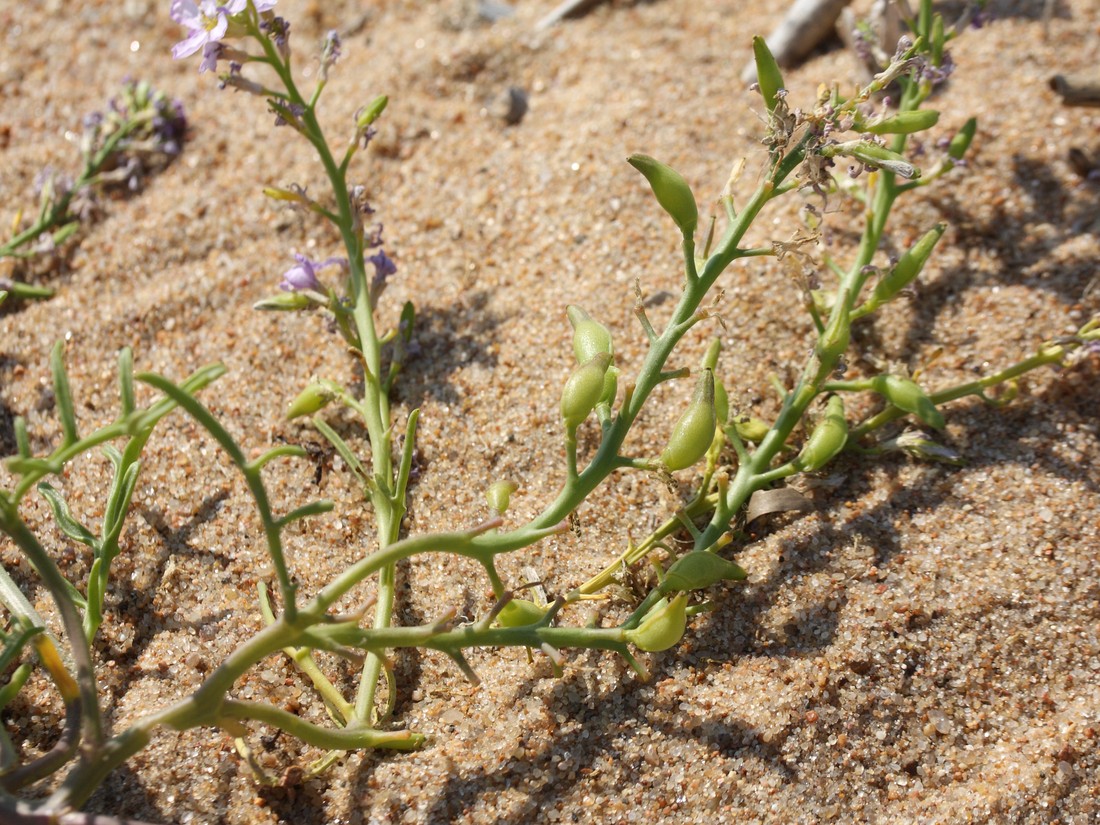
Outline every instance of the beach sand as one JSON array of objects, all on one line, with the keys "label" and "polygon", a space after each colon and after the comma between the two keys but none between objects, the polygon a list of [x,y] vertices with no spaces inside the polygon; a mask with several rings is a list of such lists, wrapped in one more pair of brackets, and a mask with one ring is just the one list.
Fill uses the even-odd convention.
[{"label": "beach sand", "polygon": [[[397,653],[397,722],[430,737],[419,752],[349,754],[325,774],[302,781],[300,771],[322,753],[257,725],[248,741],[281,786],[258,786],[222,730],[166,731],[106,780],[86,809],[158,823],[692,822],[1093,823],[1100,821],[1100,433],[1100,360],[1094,353],[1069,371],[1046,368],[1026,378],[1016,401],[1001,410],[970,400],[948,407],[945,441],[968,460],[963,469],[896,458],[844,457],[807,487],[814,512],[760,520],[737,557],[749,581],[713,588],[714,611],[694,619],[678,647],[645,657],[652,677],[643,683],[612,653],[567,651],[563,677],[516,649],[471,651],[479,688],[436,652]],[[709,213],[738,157],[749,159],[740,192],[750,192],[762,162],[760,99],[738,79],[754,34],[770,31],[777,17],[754,2],[611,2],[538,34],[534,26],[556,3],[522,0],[511,17],[489,25],[464,2],[281,2],[302,76],[328,28],[344,32],[344,51],[322,99],[323,126],[341,145],[356,110],[382,92],[391,98],[368,157],[357,158],[352,179],[366,186],[397,267],[378,316],[390,328],[406,299],[415,302],[417,352],[393,397],[397,418],[422,410],[408,532],[466,529],[488,517],[483,491],[500,478],[520,485],[505,525],[520,525],[552,501],[565,473],[557,398],[573,363],[565,305],[581,304],[610,328],[625,373],[642,363],[646,339],[631,313],[637,280],[655,324],[670,314],[682,275],[676,231],[625,157],[643,151],[678,168]],[[229,371],[201,397],[251,455],[284,441],[322,446],[310,424],[283,420],[286,403],[315,375],[354,383],[355,366],[321,316],[254,312],[299,252],[319,260],[341,252],[333,230],[264,198],[261,186],[299,184],[324,192],[322,169],[292,129],[276,129],[261,99],[227,90],[169,52],[180,33],[163,1],[0,3],[0,226],[34,203],[33,176],[45,166],[74,171],[81,117],[104,104],[125,76],[145,79],[183,101],[192,127],[183,155],[133,196],[111,198],[58,260],[0,269],[57,288],[52,300],[5,308],[0,322],[0,380],[5,452],[12,453],[11,416],[25,416],[34,448],[45,452],[60,434],[49,391],[48,352],[62,338],[83,431],[117,415],[116,352],[130,345],[138,368],[177,378],[218,359]],[[957,71],[931,105],[943,113],[933,136],[949,137],[973,114],[980,124],[968,167],[900,202],[888,238],[900,250],[939,220],[950,225],[911,300],[892,305],[853,337],[852,362],[870,352],[938,389],[1014,363],[1099,311],[1100,184],[1078,176],[1066,155],[1100,145],[1100,109],[1066,108],[1048,86],[1051,76],[1096,69],[1100,27],[1093,0],[1062,0],[1044,22],[1042,1],[993,2],[993,20],[950,44]],[[243,480],[207,433],[178,411],[162,423],[148,446],[96,653],[113,728],[182,698],[260,625],[255,585],[272,579],[258,522]],[[768,377],[792,381],[810,348],[812,328],[788,270],[773,259],[749,259],[723,276],[717,320],[693,328],[670,367],[695,366],[714,334],[724,341],[720,370],[737,408],[766,418],[778,409]],[[576,587],[674,512],[692,479],[685,471],[675,492],[650,473],[617,475],[578,511],[578,530],[501,559],[501,575],[517,585],[531,566],[553,594]],[[371,517],[347,468],[323,450],[317,459],[277,462],[265,474],[277,509],[330,497],[336,512],[287,530],[286,542],[304,594],[375,548]],[[453,607],[472,617],[490,609],[489,586],[472,562],[432,555],[399,566],[398,622],[427,623]],[[321,723],[325,709],[284,657],[272,657],[235,686],[233,696],[271,701]],[[2,720],[27,757],[50,748],[60,727],[57,695],[37,676]],[[793,106],[811,106],[820,82],[855,83],[856,59],[834,43],[785,76]],[[683,380],[660,387],[629,442],[636,455],[656,455],[691,390]],[[54,480],[89,522],[101,514],[109,464],[97,453]],[[28,495],[22,511],[66,571],[81,581],[89,558],[51,527],[45,501]],[[834,197],[826,221],[828,252],[843,262],[857,241],[859,208]],[[761,217],[748,239],[758,245],[793,236],[798,195]],[[0,557],[39,609],[52,616],[49,597],[6,538]],[[510,86],[527,93],[530,111],[514,126],[500,117]],[[349,415],[329,416],[363,456],[370,448]],[[352,668],[325,660],[343,688],[353,690]],[[601,607],[606,624],[626,615],[626,603]]]}]

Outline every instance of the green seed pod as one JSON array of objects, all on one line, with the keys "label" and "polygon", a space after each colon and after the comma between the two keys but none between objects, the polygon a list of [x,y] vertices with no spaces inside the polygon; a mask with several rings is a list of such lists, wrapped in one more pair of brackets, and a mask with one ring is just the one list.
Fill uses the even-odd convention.
[{"label": "green seed pod", "polygon": [[945,424],[943,417],[932,401],[916,383],[910,379],[894,375],[878,375],[872,381],[872,388],[893,405],[906,412],[916,415],[921,421],[937,430],[944,428]]},{"label": "green seed pod", "polygon": [[944,22],[942,15],[936,14],[933,19],[930,35],[930,43],[932,48],[931,57],[931,62],[933,66],[938,67],[942,66],[946,38]]},{"label": "green seed pod", "polygon": [[713,440],[717,423],[715,407],[715,384],[712,370],[706,368],[700,378],[693,395],[691,403],[676,423],[668,443],[659,460],[670,473],[693,465],[705,455]]},{"label": "green seed pod", "polygon": [[727,422],[729,418],[729,401],[728,394],[723,384],[720,379],[715,378],[715,407],[716,421],[718,426],[724,426]]},{"label": "green seed pod", "polygon": [[909,285],[920,273],[946,228],[946,224],[941,222],[926,233],[908,250],[904,253],[892,270],[876,284],[867,302],[867,311],[873,310],[893,299],[898,293]]},{"label": "green seed pod", "polygon": [[977,123],[976,118],[971,117],[952,139],[948,147],[947,153],[950,158],[957,161],[962,159],[968,150],[975,136]]},{"label": "green seed pod", "polygon": [[493,483],[486,492],[486,499],[489,506],[492,510],[498,514],[502,514],[507,511],[510,503],[510,497],[518,488],[514,482],[504,480]]},{"label": "green seed pod", "polygon": [[775,109],[778,99],[777,95],[780,90],[785,88],[781,71],[764,38],[759,36],[754,36],[752,43],[757,75],[757,83],[768,111],[771,112]]},{"label": "green seed pod", "polygon": [[681,557],[667,571],[662,587],[666,592],[679,591],[684,592],[702,589],[723,580],[745,580],[748,574],[738,565],[710,552],[702,551],[692,551]]},{"label": "green seed pod", "polygon": [[306,295],[300,292],[282,292],[263,299],[253,305],[253,309],[275,311],[296,311],[311,306],[312,302]]},{"label": "green seed pod", "polygon": [[584,364],[601,351],[613,355],[613,347],[611,335],[607,328],[592,319],[585,310],[577,306],[571,305],[567,307],[567,316],[574,331],[573,340],[574,353],[578,364]]},{"label": "green seed pod", "polygon": [[742,440],[758,444],[764,439],[770,430],[769,424],[759,419],[747,416],[740,416],[734,419],[734,424],[737,434]]},{"label": "green seed pod", "polygon": [[359,110],[356,114],[356,125],[357,133],[361,134],[378,119],[385,109],[388,103],[388,96],[382,95],[374,99],[371,103]]},{"label": "green seed pod", "polygon": [[497,617],[497,622],[504,627],[518,627],[533,624],[541,620],[545,615],[546,609],[528,600],[520,599],[512,599],[503,607]]},{"label": "green seed pod", "polygon": [[611,355],[607,353],[599,353],[576,369],[568,379],[563,389],[561,400],[561,411],[563,420],[567,428],[574,429],[587,418],[601,398],[604,390],[605,376],[611,361]]},{"label": "green seed pod", "polygon": [[850,312],[848,305],[848,290],[842,290],[838,295],[828,324],[822,332],[816,346],[816,352],[822,363],[831,370],[837,361],[842,358],[848,347],[850,340],[851,323]]},{"label": "green seed pod", "polygon": [[864,131],[877,135],[894,134],[911,134],[928,129],[937,124],[940,113],[934,110],[921,109],[901,112],[883,118],[863,127]]},{"label": "green seed pod", "polygon": [[318,383],[314,383],[307,386],[289,405],[285,417],[290,420],[317,412],[326,406],[334,399],[335,395],[331,389]]},{"label": "green seed pod", "polygon": [[693,236],[698,222],[698,207],[689,185],[681,175],[670,167],[645,154],[633,154],[626,161],[645,176],[659,204],[675,221],[685,238]]},{"label": "green seed pod", "polygon": [[870,167],[887,170],[905,179],[916,179],[920,177],[920,170],[899,154],[869,141],[849,141],[822,147],[819,151],[826,157],[844,156],[851,157]]},{"label": "green seed pod", "polygon": [[606,404],[610,406],[614,404],[617,394],[617,380],[621,370],[612,365],[608,369],[604,377],[604,387],[599,400],[597,404]]},{"label": "green seed pod", "polygon": [[824,466],[842,450],[847,442],[848,428],[843,401],[840,395],[833,395],[828,401],[825,415],[817,425],[806,442],[794,463],[799,470],[805,472],[813,472]]},{"label": "green seed pod", "polygon": [[658,652],[669,649],[681,639],[686,629],[686,610],[688,594],[684,591],[670,601],[662,600],[649,611],[637,628],[625,631],[625,639],[643,651]]}]

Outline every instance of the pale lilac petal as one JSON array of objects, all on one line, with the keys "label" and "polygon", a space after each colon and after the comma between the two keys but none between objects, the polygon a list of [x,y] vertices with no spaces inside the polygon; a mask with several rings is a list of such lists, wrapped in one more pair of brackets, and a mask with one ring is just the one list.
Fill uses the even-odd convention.
[{"label": "pale lilac petal", "polygon": [[175,21],[191,29],[200,28],[202,19],[198,5],[192,0],[173,0],[170,11],[170,17]]},{"label": "pale lilac petal", "polygon": [[228,18],[223,14],[218,13],[214,27],[209,32],[209,39],[212,41],[219,41],[224,37],[228,28]]},{"label": "pale lilac petal", "polygon": [[174,59],[180,59],[192,55],[205,45],[209,39],[209,34],[203,29],[196,29],[184,40],[174,45],[172,49],[172,54]]}]

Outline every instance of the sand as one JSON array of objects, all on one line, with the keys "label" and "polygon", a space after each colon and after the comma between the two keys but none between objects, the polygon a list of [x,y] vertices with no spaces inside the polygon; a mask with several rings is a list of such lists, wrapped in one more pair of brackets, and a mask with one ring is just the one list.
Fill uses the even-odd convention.
[{"label": "sand", "polygon": [[[948,408],[946,440],[969,461],[965,468],[844,457],[811,490],[815,512],[761,522],[737,559],[751,574],[746,584],[715,588],[716,611],[693,620],[680,646],[646,658],[653,677],[643,683],[611,654],[570,652],[562,679],[518,650],[471,652],[484,684],[473,688],[442,655],[399,654],[398,720],[430,738],[419,753],[349,755],[321,777],[294,781],[319,751],[258,727],[249,741],[282,787],[259,787],[220,730],[166,731],[106,781],[87,809],[159,823],[693,822],[1090,823],[1100,819],[1100,470],[1100,362],[1094,354],[1072,371],[1040,370],[1004,410],[966,401]],[[384,91],[392,101],[357,179],[367,186],[399,271],[383,301],[381,324],[392,325],[404,300],[416,302],[418,351],[394,398],[398,416],[422,409],[418,466],[408,525],[411,532],[467,528],[487,517],[482,491],[501,477],[520,484],[507,524],[520,524],[550,501],[564,474],[557,394],[572,365],[564,305],[583,304],[611,328],[625,369],[639,365],[645,341],[630,312],[638,279],[656,323],[669,314],[680,277],[675,231],[624,157],[642,151],[675,165],[711,209],[736,158],[748,156],[749,183],[761,162],[759,102],[738,80],[751,37],[776,21],[753,2],[612,2],[538,35],[533,27],[556,3],[523,0],[512,18],[487,25],[460,2],[279,2],[304,72],[325,29],[345,31],[345,50],[323,98],[324,126],[341,141],[354,110]],[[183,100],[193,127],[183,155],[138,194],[111,200],[60,260],[14,271],[58,289],[53,300],[4,309],[0,326],[0,398],[9,453],[11,415],[25,415],[35,448],[46,450],[61,432],[49,405],[48,353],[63,338],[82,428],[109,422],[116,413],[115,360],[119,347],[133,346],[137,367],[176,378],[217,359],[229,370],[202,398],[251,453],[282,442],[321,444],[309,425],[282,421],[285,404],[314,374],[354,381],[354,367],[320,316],[258,314],[250,305],[274,291],[295,250],[319,259],[339,252],[332,231],[264,199],[260,187],[298,183],[323,192],[319,167],[289,129],[275,129],[260,100],[216,88],[216,78],[168,55],[179,34],[163,1],[13,3],[0,1],[0,226],[31,202],[36,171],[76,166],[68,133],[130,74]],[[958,71],[936,101],[944,137],[975,113],[981,122],[969,168],[901,204],[890,237],[901,248],[939,219],[950,226],[912,301],[890,307],[853,345],[893,363],[925,370],[934,389],[1016,361],[1098,312],[1099,186],[1076,175],[1066,153],[1100,144],[1100,110],[1062,107],[1048,78],[1095,67],[1100,34],[1092,0],[1059,1],[1045,24],[1041,2],[992,2],[994,20],[951,45]],[[97,654],[114,727],[184,696],[260,623],[254,586],[268,574],[260,531],[243,482],[209,436],[175,413],[150,442]],[[713,334],[724,340],[722,372],[737,404],[765,417],[777,409],[768,375],[788,379],[806,354],[811,329],[782,265],[755,259],[725,275],[721,318],[690,333],[674,366],[694,366]],[[615,478],[579,512],[580,530],[505,559],[500,570],[513,583],[532,565],[553,593],[576,586],[672,512],[679,499],[654,477],[632,473]],[[374,547],[370,517],[346,468],[324,457],[276,464],[267,476],[279,508],[326,496],[337,509],[286,536],[305,593]],[[452,606],[472,616],[490,607],[486,583],[469,563],[432,556],[401,565],[400,623],[428,622]],[[234,695],[294,704],[315,721],[324,710],[286,660],[275,656],[237,684]],[[60,705],[36,681],[2,720],[29,756],[52,746]],[[809,104],[820,81],[854,82],[854,57],[834,47],[786,74],[792,101]],[[92,455],[57,480],[82,518],[100,514],[107,461]],[[663,386],[630,442],[640,454],[658,451],[689,390]],[[28,496],[23,513],[71,576],[86,574],[88,558],[50,527],[45,502]],[[850,251],[858,213],[837,201],[828,219],[832,254]],[[758,244],[792,235],[793,205],[768,214],[750,233]],[[41,610],[50,602],[6,539],[0,556]],[[531,110],[514,126],[499,117],[509,86],[526,90]],[[364,454],[368,446],[348,417],[332,417]],[[626,607],[604,607],[609,623]]]}]

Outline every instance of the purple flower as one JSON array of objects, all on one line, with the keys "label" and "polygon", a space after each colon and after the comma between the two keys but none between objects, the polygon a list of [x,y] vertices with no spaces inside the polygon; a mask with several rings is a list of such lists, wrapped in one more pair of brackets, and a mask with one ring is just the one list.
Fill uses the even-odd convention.
[{"label": "purple flower", "polygon": [[[203,47],[218,43],[225,37],[229,29],[229,18],[244,12],[248,9],[248,0],[226,0],[222,3],[211,0],[172,0],[169,16],[189,30],[186,38],[175,45],[172,50],[174,59],[184,58],[204,49],[203,63],[199,71],[213,68],[212,62],[216,64],[216,57]],[[263,13],[275,7],[276,0],[252,0],[257,13]]]},{"label": "purple flower", "polygon": [[330,30],[326,35],[324,40],[320,65],[320,75],[322,80],[327,80],[329,71],[339,58],[341,54],[341,43],[339,35],[336,30]]},{"label": "purple flower", "polygon": [[380,248],[376,254],[365,259],[374,266],[375,272],[369,287],[370,302],[372,307],[377,306],[378,300],[385,288],[389,277],[397,272],[397,268],[394,262]]},{"label": "purple flower", "polygon": [[285,291],[295,291],[309,290],[324,292],[325,288],[317,277],[316,272],[327,267],[335,265],[346,266],[346,260],[338,257],[333,257],[321,262],[315,262],[303,255],[295,253],[294,257],[298,261],[298,265],[287,270],[279,287]]}]

